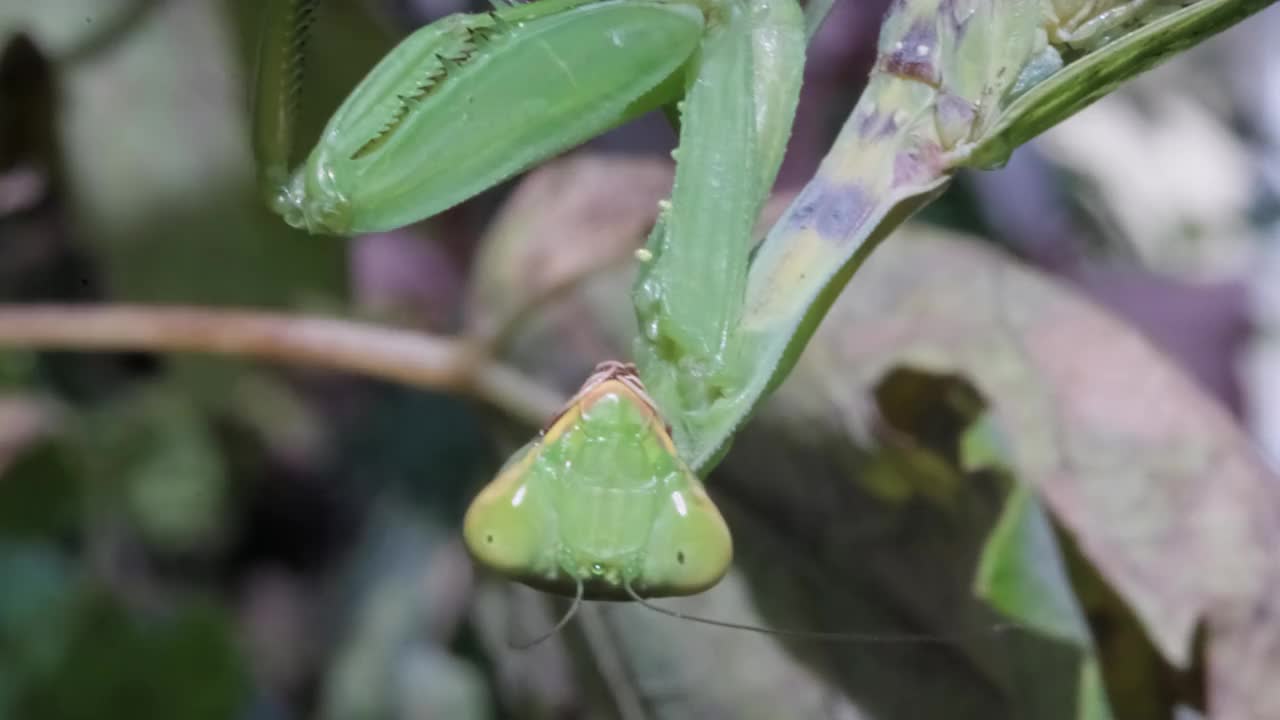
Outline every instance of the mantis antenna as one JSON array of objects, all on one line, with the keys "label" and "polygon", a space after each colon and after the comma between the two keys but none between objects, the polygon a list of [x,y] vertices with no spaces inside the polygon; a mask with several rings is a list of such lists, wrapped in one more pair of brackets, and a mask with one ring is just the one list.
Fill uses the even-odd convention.
[{"label": "mantis antenna", "polygon": [[560,632],[577,613],[580,609],[584,594],[583,583],[579,580],[576,586],[576,592],[570,607],[551,629],[537,636],[532,641],[518,643],[509,638],[507,643],[513,649],[522,651],[531,649]]},{"label": "mantis antenna", "polygon": [[628,583],[625,588],[631,599],[642,606],[654,612],[670,617],[722,628],[747,631],[759,634],[825,642],[871,644],[953,644],[961,640],[979,635],[1003,633],[1021,628],[1017,623],[995,623],[985,627],[956,633],[942,633],[936,634],[817,631],[767,628],[691,615],[658,606],[641,597]]}]

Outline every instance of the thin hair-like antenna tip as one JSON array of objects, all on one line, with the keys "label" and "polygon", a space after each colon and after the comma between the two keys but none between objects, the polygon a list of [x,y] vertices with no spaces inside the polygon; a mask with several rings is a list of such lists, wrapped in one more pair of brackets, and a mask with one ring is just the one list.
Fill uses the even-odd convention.
[{"label": "thin hair-like antenna tip", "polygon": [[575,596],[570,607],[551,629],[537,636],[531,641],[520,643],[515,642],[512,638],[508,637],[508,646],[515,650],[522,651],[531,649],[559,633],[576,614],[580,609],[584,594],[584,587],[582,581],[578,578],[576,586]]},{"label": "thin hair-like antenna tip", "polygon": [[1015,623],[997,623],[972,632],[947,634],[881,633],[857,632],[817,631],[767,628],[690,615],[656,605],[640,596],[627,582],[624,587],[631,599],[647,609],[666,616],[716,627],[746,631],[765,635],[826,642],[865,644],[898,645],[908,644],[953,645],[966,638],[984,634],[1001,634],[1021,627]]}]

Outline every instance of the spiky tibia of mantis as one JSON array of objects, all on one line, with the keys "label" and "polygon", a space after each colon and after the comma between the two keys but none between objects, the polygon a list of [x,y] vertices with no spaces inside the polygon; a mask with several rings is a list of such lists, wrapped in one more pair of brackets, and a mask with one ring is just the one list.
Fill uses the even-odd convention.
[{"label": "spiky tibia of mantis", "polygon": [[257,74],[254,140],[264,200],[291,225],[317,233],[345,235],[396,228],[429,217],[549,157],[643,113],[674,101],[681,90],[679,70],[699,47],[707,19],[698,4],[657,0],[540,0],[483,13],[450,15],[411,34],[378,63],[336,111],[304,164],[291,170],[295,107],[304,69],[307,31],[319,0],[268,0]]}]

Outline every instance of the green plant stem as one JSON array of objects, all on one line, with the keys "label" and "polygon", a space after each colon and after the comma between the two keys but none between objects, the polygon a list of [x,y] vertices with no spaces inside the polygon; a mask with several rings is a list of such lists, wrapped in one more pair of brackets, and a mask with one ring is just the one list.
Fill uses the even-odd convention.
[{"label": "green plant stem", "polygon": [[345,371],[414,386],[472,395],[531,425],[540,425],[561,405],[563,397],[510,367],[493,361],[466,339],[451,338],[324,317],[245,310],[227,310],[177,306],[0,304],[0,347],[30,347],[93,351],[122,350],[201,353],[238,356]]}]

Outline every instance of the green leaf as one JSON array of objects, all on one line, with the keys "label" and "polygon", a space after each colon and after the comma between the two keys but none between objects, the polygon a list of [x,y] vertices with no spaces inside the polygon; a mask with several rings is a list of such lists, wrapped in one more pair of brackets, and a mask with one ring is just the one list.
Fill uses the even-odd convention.
[{"label": "green leaf", "polygon": [[986,599],[1008,616],[1047,635],[1058,638],[1079,648],[1082,656],[1079,668],[1076,717],[1082,720],[1108,720],[1112,717],[1092,637],[1066,571],[1061,552],[1047,517],[1030,487],[1019,484],[1007,498],[1000,518],[985,544],[975,580],[975,592]]},{"label": "green leaf", "polygon": [[975,582],[975,591],[1011,617],[1048,635],[1088,648],[1092,643],[1082,611],[1074,597],[1062,558],[1047,517],[1031,489],[1019,485],[1006,500],[1001,516],[984,547]]}]

